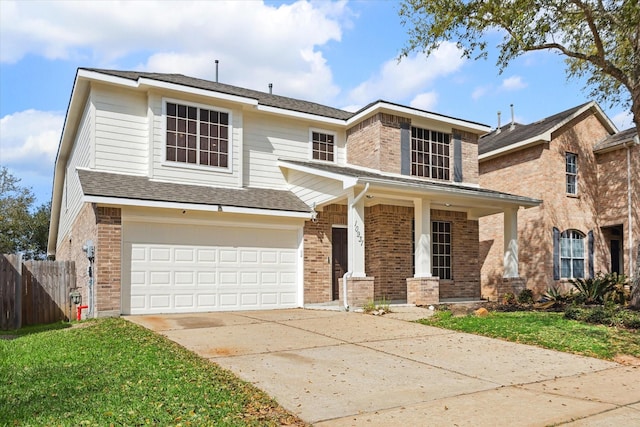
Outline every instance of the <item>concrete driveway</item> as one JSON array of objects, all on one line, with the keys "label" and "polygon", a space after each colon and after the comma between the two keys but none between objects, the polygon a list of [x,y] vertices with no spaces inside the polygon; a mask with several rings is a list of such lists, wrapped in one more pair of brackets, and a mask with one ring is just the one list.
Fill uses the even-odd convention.
[{"label": "concrete driveway", "polygon": [[424,316],[410,313],[379,317],[355,313],[298,309],[287,310],[169,315],[132,316],[127,319],[157,332],[227,369],[271,395],[285,408],[317,426],[372,426],[377,425],[448,426],[541,426],[562,423],[572,426],[640,426],[640,368],[420,325],[405,321]]}]

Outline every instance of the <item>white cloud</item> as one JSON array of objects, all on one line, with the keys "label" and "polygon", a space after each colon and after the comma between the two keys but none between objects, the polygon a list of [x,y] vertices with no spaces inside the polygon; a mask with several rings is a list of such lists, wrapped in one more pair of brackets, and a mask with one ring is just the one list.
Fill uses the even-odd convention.
[{"label": "white cloud", "polygon": [[438,100],[438,94],[433,91],[431,92],[427,92],[419,94],[410,102],[410,106],[418,109],[430,111],[434,110]]},{"label": "white cloud", "polygon": [[332,41],[341,41],[343,27],[350,27],[352,14],[345,2],[310,2],[302,0],[277,7],[258,2],[213,1],[209,2],[142,1],[112,2],[11,2],[2,0],[0,19],[0,62],[15,63],[29,53],[51,59],[80,59],[99,67],[111,67],[125,56],[143,52],[154,52],[137,69],[161,72],[176,72],[209,79],[215,78],[214,59],[220,59],[220,81],[266,91],[268,83],[273,82],[275,90],[284,95],[327,102],[340,91],[333,83],[331,71],[318,48]]},{"label": "white cloud", "polygon": [[501,87],[501,89],[509,91],[518,90],[527,87],[527,83],[523,81],[521,76],[513,76],[503,80]]},{"label": "white cloud", "polygon": [[460,52],[454,43],[443,42],[438,50],[428,57],[421,53],[411,55],[398,62],[395,58],[384,63],[378,72],[369,79],[352,90],[349,94],[349,99],[353,104],[362,105],[376,99],[383,99],[391,101],[399,101],[422,90],[437,79],[451,74],[459,70],[464,63]]},{"label": "white cloud", "polygon": [[491,90],[491,86],[487,85],[483,86],[480,86],[475,88],[471,95],[472,99],[474,100],[478,100]]},{"label": "white cloud", "polygon": [[4,116],[0,120],[0,164],[38,173],[45,176],[49,176],[54,162],[64,120],[64,115],[56,112],[39,111],[31,109]]},{"label": "white cloud", "polygon": [[618,113],[611,118],[613,122],[620,131],[628,129],[634,126],[632,113],[628,110],[625,110]]}]

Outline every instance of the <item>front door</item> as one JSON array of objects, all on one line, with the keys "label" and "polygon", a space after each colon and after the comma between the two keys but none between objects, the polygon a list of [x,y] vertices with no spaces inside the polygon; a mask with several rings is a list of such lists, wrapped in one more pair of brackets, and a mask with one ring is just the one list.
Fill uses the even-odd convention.
[{"label": "front door", "polygon": [[611,273],[616,273],[621,274],[620,257],[621,249],[619,240],[610,240],[611,262]]},{"label": "front door", "polygon": [[332,228],[332,235],[332,296],[333,300],[339,300],[339,284],[338,279],[342,277],[348,270],[347,228]]}]

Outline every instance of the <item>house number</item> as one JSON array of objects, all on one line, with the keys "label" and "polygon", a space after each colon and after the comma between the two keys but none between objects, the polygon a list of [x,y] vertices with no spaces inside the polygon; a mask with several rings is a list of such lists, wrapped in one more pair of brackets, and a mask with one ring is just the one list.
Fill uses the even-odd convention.
[{"label": "house number", "polygon": [[354,228],[356,238],[362,247],[363,246],[364,240],[364,238],[361,231],[359,226],[358,223],[355,223]]}]

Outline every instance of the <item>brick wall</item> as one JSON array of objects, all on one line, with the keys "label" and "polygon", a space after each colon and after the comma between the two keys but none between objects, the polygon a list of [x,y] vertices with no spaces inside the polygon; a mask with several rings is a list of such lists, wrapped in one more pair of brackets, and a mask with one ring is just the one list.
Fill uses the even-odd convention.
[{"label": "brick wall", "polygon": [[119,315],[121,311],[121,261],[122,239],[121,208],[97,207],[96,211],[97,233],[98,237],[96,247],[96,309],[99,316]]},{"label": "brick wall", "polygon": [[94,206],[89,203],[85,203],[80,210],[78,215],[72,225],[69,232],[62,240],[56,249],[55,259],[59,261],[74,261],[76,268],[76,284],[75,284],[82,296],[82,304],[88,305],[89,301],[88,286],[89,281],[88,272],[89,262],[85,253],[82,248],[88,240],[97,241],[97,236],[96,215]]},{"label": "brick wall", "polygon": [[385,205],[379,204],[365,209],[365,238],[367,249],[365,256],[366,275],[375,277],[375,299],[398,300],[405,300],[407,295],[406,279],[413,276],[412,220],[415,212],[412,207]]},{"label": "brick wall", "polygon": [[383,113],[379,113],[347,130],[347,163],[380,170],[384,172],[401,173],[400,123],[410,123],[410,119]]},{"label": "brick wall", "polygon": [[333,204],[326,207],[318,213],[317,222],[306,221],[304,228],[304,303],[317,303],[332,301],[332,265],[331,261],[332,253],[332,225],[347,225],[347,209],[346,205]]},{"label": "brick wall", "polygon": [[[551,143],[542,144],[479,163],[480,183],[482,187],[544,200],[540,207],[518,211],[519,266],[520,276],[527,279],[527,287],[539,294],[557,283],[553,280],[552,229],[555,225],[560,231],[575,229],[585,234],[593,230],[596,244],[595,261],[595,272],[605,267],[604,242],[596,216],[598,200],[595,160],[592,150],[593,145],[608,135],[597,118],[590,113],[586,113],[554,133]],[[501,285],[503,270],[503,220],[501,214],[481,219],[480,225],[481,229],[480,238],[483,259],[482,270],[482,295],[495,297],[496,290]],[[566,196],[565,155],[567,151],[578,154],[578,197]]]},{"label": "brick wall", "polygon": [[466,213],[453,211],[435,210],[431,209],[431,221],[446,221],[452,223],[452,281],[441,280],[439,288],[440,299],[453,298],[461,298],[476,299],[480,298],[480,272],[478,238],[479,229],[478,221],[467,219]]}]

